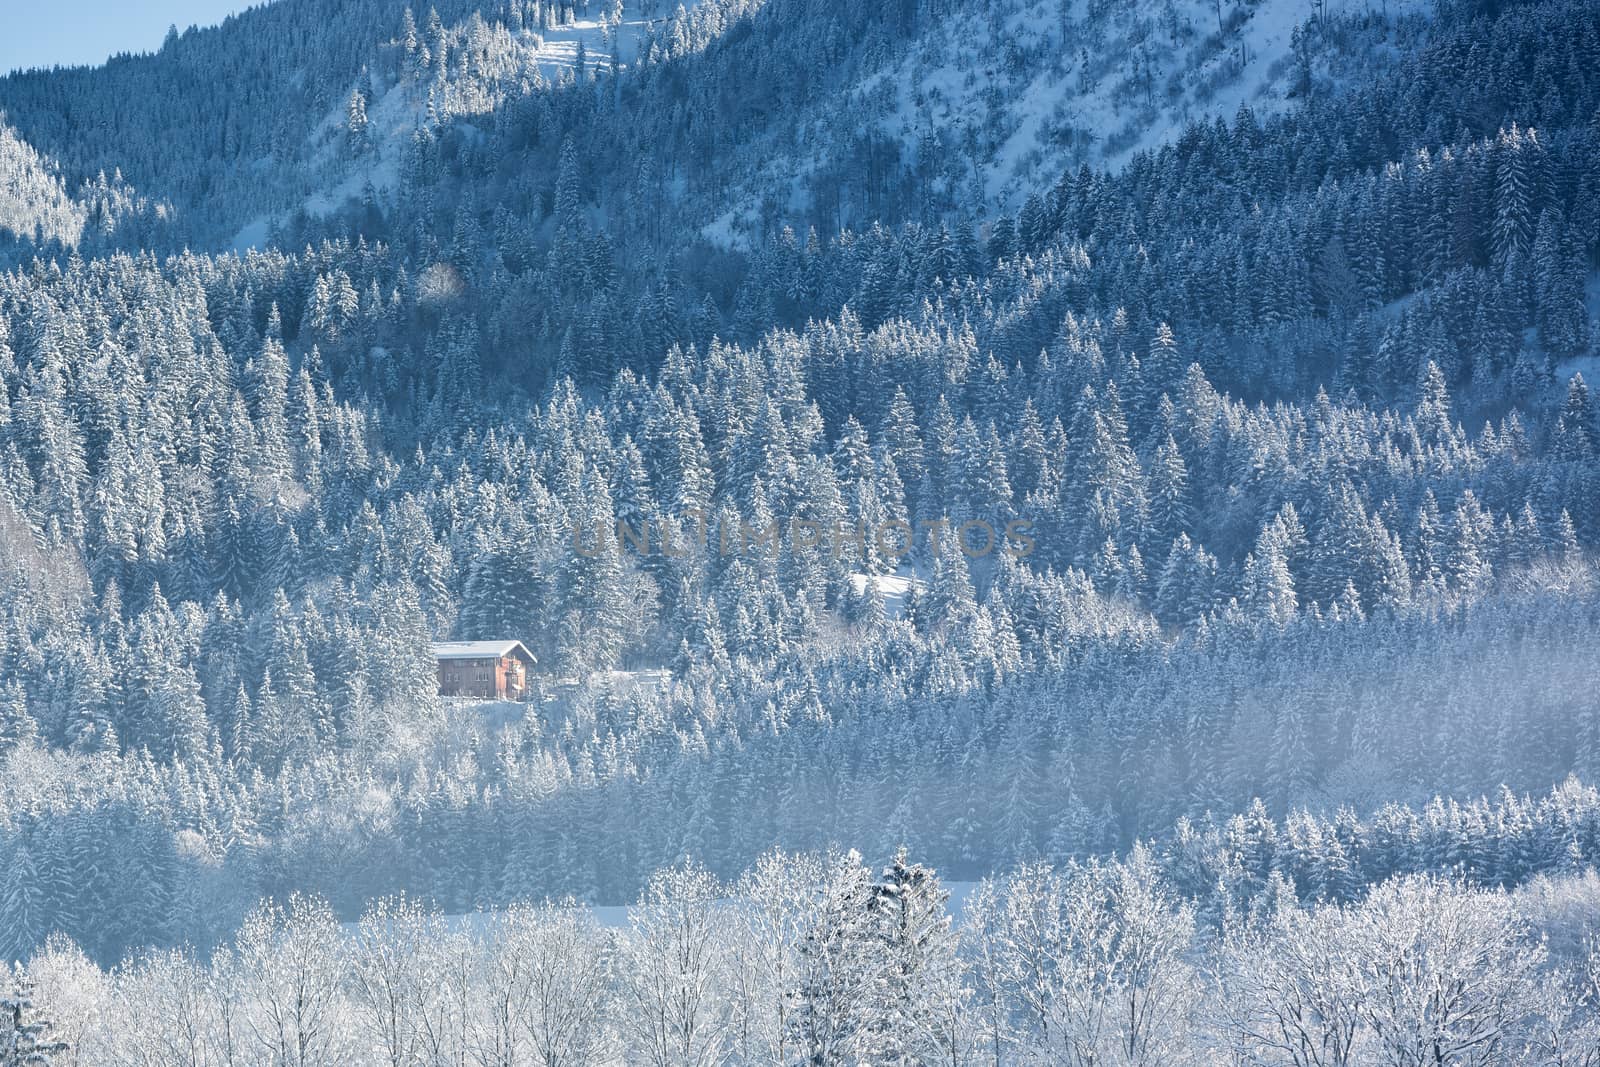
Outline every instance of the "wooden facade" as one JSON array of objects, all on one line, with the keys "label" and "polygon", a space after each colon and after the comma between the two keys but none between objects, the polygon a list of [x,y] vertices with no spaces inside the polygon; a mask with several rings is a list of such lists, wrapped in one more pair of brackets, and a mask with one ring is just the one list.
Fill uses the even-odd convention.
[{"label": "wooden facade", "polygon": [[537,661],[520,641],[501,641],[441,642],[433,646],[438,672],[439,693],[443,696],[476,698],[486,700],[522,700],[526,695],[531,671]]}]

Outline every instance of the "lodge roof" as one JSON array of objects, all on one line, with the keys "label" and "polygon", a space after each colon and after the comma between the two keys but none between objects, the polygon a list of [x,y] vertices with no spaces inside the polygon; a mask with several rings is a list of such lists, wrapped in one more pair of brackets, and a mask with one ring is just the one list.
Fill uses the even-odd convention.
[{"label": "lodge roof", "polygon": [[431,645],[434,657],[439,660],[451,660],[497,658],[512,654],[516,649],[531,663],[535,663],[536,659],[532,654],[519,640],[482,640],[472,641],[437,642]]}]

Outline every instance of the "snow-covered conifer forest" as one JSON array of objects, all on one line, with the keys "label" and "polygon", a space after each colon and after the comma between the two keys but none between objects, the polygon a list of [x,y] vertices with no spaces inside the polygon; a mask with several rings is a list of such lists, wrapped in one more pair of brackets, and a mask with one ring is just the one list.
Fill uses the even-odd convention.
[{"label": "snow-covered conifer forest", "polygon": [[[0,1066],[185,1067],[984,1064],[1600,1067],[1600,396],[1600,89],[1600,3],[1587,0],[434,0],[277,0],[100,66],[0,76]],[[516,701],[441,696],[436,642],[521,642],[535,661]]]}]

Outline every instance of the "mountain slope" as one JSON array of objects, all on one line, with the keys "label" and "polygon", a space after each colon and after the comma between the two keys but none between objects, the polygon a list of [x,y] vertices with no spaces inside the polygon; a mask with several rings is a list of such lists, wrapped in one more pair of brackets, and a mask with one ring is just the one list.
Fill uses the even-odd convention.
[{"label": "mountain slope", "polygon": [[[559,894],[617,902],[650,870],[692,856],[730,875],[771,846],[915,847],[963,874],[1122,849],[1189,819],[1303,825],[1296,808],[1546,787],[1568,773],[1600,774],[1596,660],[1584,652],[1600,608],[1600,415],[1584,380],[1598,330],[1584,297],[1600,251],[1600,8],[1587,0],[1440,5],[1429,23],[1334,19],[1308,82],[1245,50],[1240,81],[1211,84],[1229,54],[1144,7],[1075,14],[1073,27],[1129,41],[1143,20],[1181,45],[1160,79],[1108,71],[1077,89],[1072,56],[1050,57],[1050,9],[999,3],[708,0],[644,33],[631,69],[544,59],[526,4],[405,21],[401,7],[355,3],[324,44],[302,20],[347,11],[326,0],[290,0],[152,58],[24,81],[23,138],[65,159],[55,189],[170,120],[171,156],[133,144],[139,189],[176,198],[172,229],[0,271],[0,866],[20,920],[0,925],[0,955],[23,955],[58,929],[107,962],[147,944],[216,941],[258,897],[322,891],[346,914],[399,889],[457,908]],[[536,652],[546,693],[497,719],[439,697],[431,640],[510,638]],[[1070,117],[1114,106],[1149,149],[1054,137],[1037,101],[1053,94]],[[911,152],[901,84],[979,139]],[[1027,47],[990,91],[974,17],[992,9]],[[72,130],[111,93],[153,85],[182,95],[120,104],[125,128]],[[1280,49],[1283,6],[1261,5],[1223,33]],[[265,80],[216,90],[219,114],[191,116],[216,75],[258,60]],[[892,609],[867,575],[916,574]],[[617,670],[671,676],[659,687],[614,686]],[[1559,842],[1555,855],[1596,856],[1588,840]],[[1233,113],[1172,130],[1172,114]]]},{"label": "mountain slope", "polygon": [[[803,211],[818,198],[807,178],[837,173],[865,143],[887,151],[923,180],[933,204],[944,209],[1018,209],[1027,196],[1082,165],[1120,167],[1136,152],[1168,144],[1188,125],[1232,116],[1243,106],[1265,118],[1309,99],[1336,97],[1348,87],[1379,75],[1417,45],[1428,28],[1424,3],[1388,5],[1383,12],[1310,15],[1301,5],[1270,0],[1223,4],[1198,0],[1113,4],[1067,0],[1010,0],[998,3],[953,5],[794,125],[772,136],[760,180],[794,176],[786,211]],[[733,209],[714,232],[754,220],[759,203]],[[861,223],[848,212],[829,221]]]},{"label": "mountain slope", "polygon": [[[761,235],[776,215],[807,218],[826,231],[900,213],[908,194],[923,214],[1011,208],[1078,165],[1122,165],[1134,151],[1168,142],[1187,124],[1252,106],[1263,116],[1382,72],[1425,33],[1426,21],[1404,3],[1380,14],[1322,14],[1302,25],[1298,2],[1265,0],[1230,5],[1154,0],[1131,5],[1019,0],[930,4],[912,17],[876,6],[842,9],[805,0],[728,0],[667,11],[659,0],[557,7],[521,0],[481,14],[461,0],[413,17],[400,0],[283,0],[170,40],[156,56],[118,58],[100,70],[32,71],[0,80],[0,100],[25,138],[75,182],[119,170],[148,194],[174,203],[179,221],[167,242],[225,246],[264,231],[302,207],[320,215],[399,185],[414,135],[452,125],[481,134],[526,126],[525,113],[547,94],[568,95],[579,55],[601,98],[586,136],[601,143],[646,145],[664,175],[617,172],[629,184],[668,181],[666,211],[725,243]],[[216,71],[228,71],[203,110],[170,107]],[[361,96],[367,124],[358,143],[350,135],[352,93]],[[554,179],[554,145],[537,161]],[[611,76],[641,68],[609,90]]]}]

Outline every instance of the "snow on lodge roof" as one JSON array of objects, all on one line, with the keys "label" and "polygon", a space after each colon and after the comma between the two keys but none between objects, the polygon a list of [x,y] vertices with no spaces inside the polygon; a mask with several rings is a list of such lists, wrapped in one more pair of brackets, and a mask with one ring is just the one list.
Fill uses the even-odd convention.
[{"label": "snow on lodge roof", "polygon": [[531,663],[536,662],[535,656],[518,640],[503,640],[501,641],[472,641],[436,642],[431,646],[434,657],[439,660],[467,660],[500,658],[520,649],[522,655]]}]

